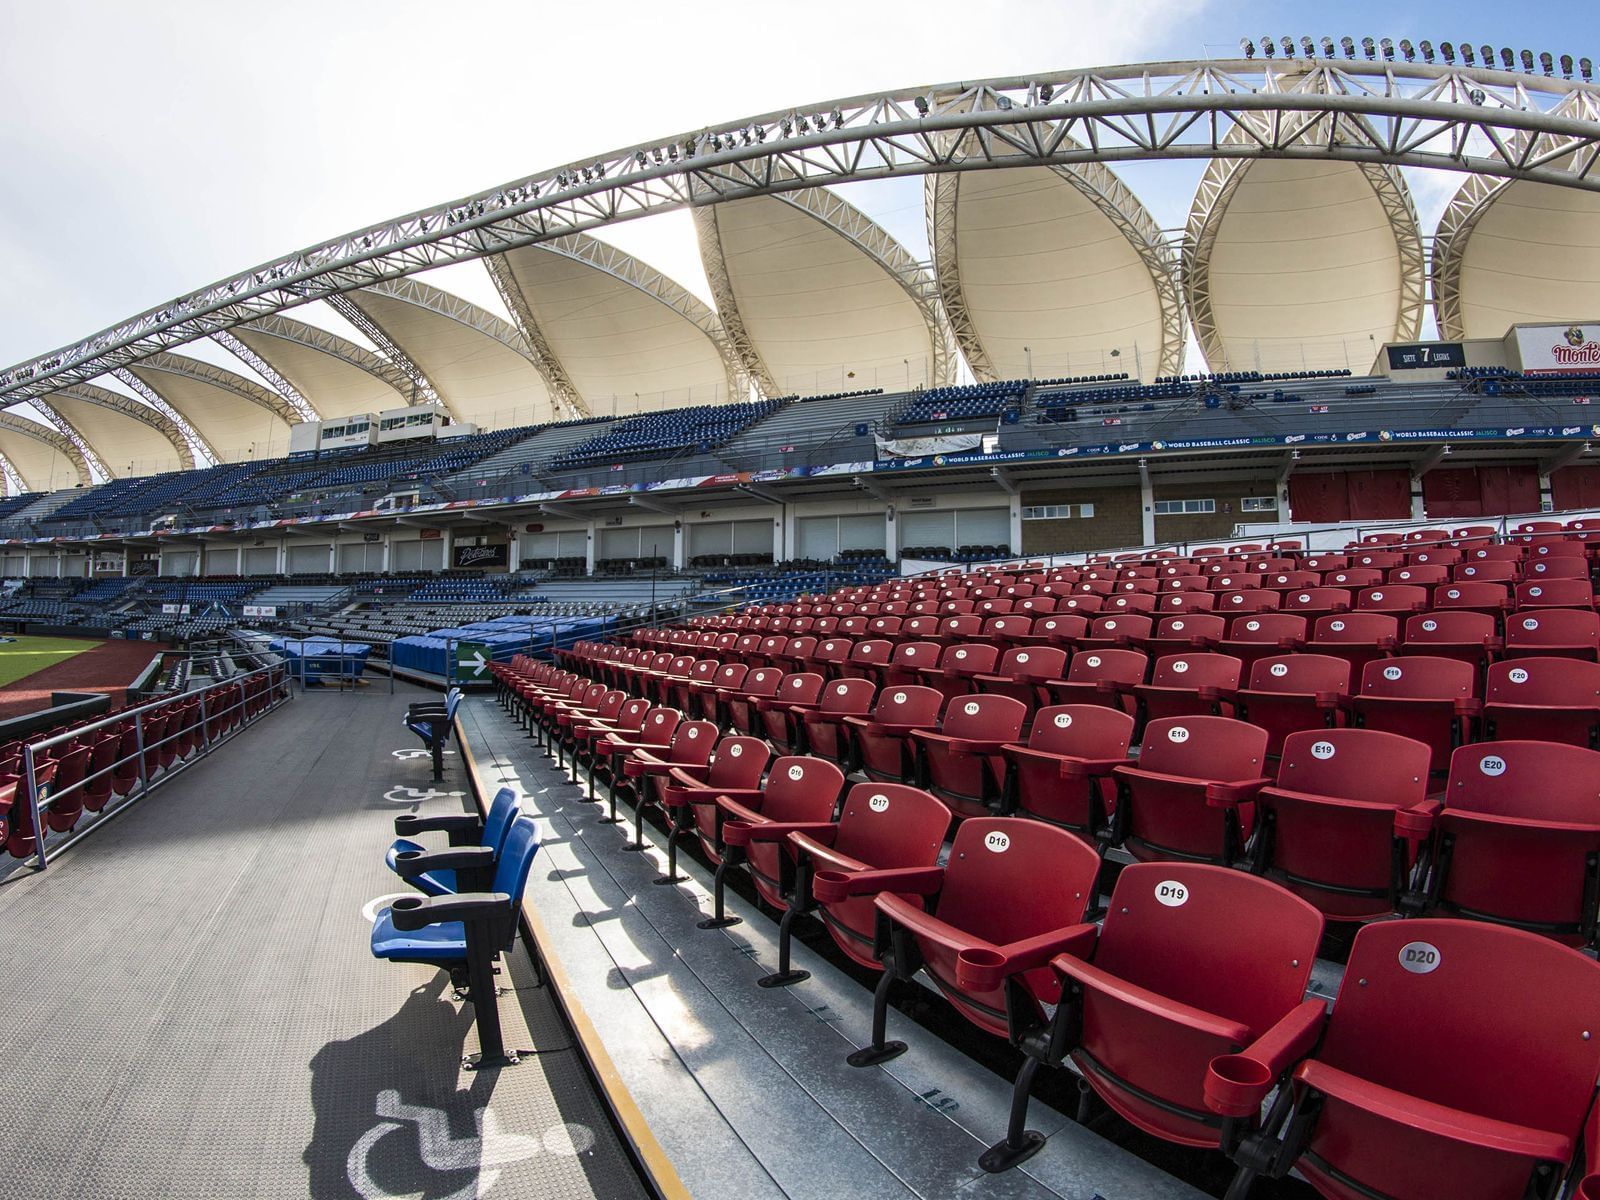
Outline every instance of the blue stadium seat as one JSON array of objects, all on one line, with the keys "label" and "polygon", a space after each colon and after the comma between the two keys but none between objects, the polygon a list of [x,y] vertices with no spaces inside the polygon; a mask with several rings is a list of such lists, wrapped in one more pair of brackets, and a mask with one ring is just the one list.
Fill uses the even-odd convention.
[{"label": "blue stadium seat", "polygon": [[435,896],[482,890],[490,881],[510,829],[520,810],[514,790],[503,787],[496,795],[485,818],[474,814],[454,814],[430,817],[407,813],[396,818],[395,828],[398,835],[442,830],[449,834],[451,849],[431,854],[425,846],[407,836],[398,837],[385,856],[388,867],[425,895]]},{"label": "blue stadium seat", "polygon": [[432,756],[434,781],[442,779],[442,755],[444,746],[449,738],[454,716],[462,698],[460,688],[450,688],[443,703],[421,703],[412,705],[403,719],[405,727],[420,738]]}]

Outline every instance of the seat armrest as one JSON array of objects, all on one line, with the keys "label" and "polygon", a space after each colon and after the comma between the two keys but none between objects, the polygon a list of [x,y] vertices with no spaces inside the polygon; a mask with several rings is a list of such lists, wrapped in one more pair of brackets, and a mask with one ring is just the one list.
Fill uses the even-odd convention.
[{"label": "seat armrest", "polygon": [[1117,758],[1089,759],[1085,758],[1063,758],[1060,763],[1060,777],[1065,778],[1100,777],[1108,776],[1119,766],[1133,765],[1136,760],[1127,757]]},{"label": "seat armrest", "polygon": [[426,816],[415,814],[403,814],[395,817],[395,831],[398,836],[412,837],[421,832],[441,831],[451,833],[480,833],[483,825],[481,818],[475,814],[460,813],[456,814]]},{"label": "seat armrest", "polygon": [[976,951],[965,951],[958,955],[956,965],[956,980],[959,987],[970,992],[992,991],[1010,976],[1044,967],[1059,955],[1085,958],[1094,946],[1098,931],[1093,923],[1080,923],[1009,944]]},{"label": "seat armrest", "polygon": [[503,893],[462,893],[454,896],[430,897],[401,897],[390,906],[391,922],[396,930],[402,932],[416,931],[431,925],[449,922],[482,923],[504,913],[509,909],[511,897]]},{"label": "seat armrest", "polygon": [[1225,686],[1201,685],[1197,690],[1197,695],[1201,700],[1213,702],[1224,701],[1231,701],[1237,693],[1237,689]]},{"label": "seat armrest", "polygon": [[1454,714],[1459,717],[1473,717],[1481,714],[1483,703],[1481,699],[1474,697],[1457,697],[1454,702]]},{"label": "seat armrest", "polygon": [[492,866],[496,858],[495,848],[484,846],[470,846],[435,852],[403,851],[395,856],[395,870],[402,878],[411,879],[432,870],[467,870]]},{"label": "seat armrest", "polygon": [[1001,740],[981,740],[950,737],[930,730],[918,728],[912,731],[912,737],[920,742],[932,742],[941,745],[951,754],[970,756],[999,754],[1006,743]]},{"label": "seat armrest", "polygon": [[1223,807],[1253,801],[1260,790],[1273,782],[1272,778],[1263,776],[1247,780],[1227,781],[1212,781],[1205,784],[1206,803],[1210,807]]},{"label": "seat armrest", "polygon": [[1241,1053],[1215,1057],[1208,1067],[1203,1084],[1203,1096],[1207,1107],[1225,1117],[1250,1118],[1258,1116],[1268,1093],[1286,1071],[1312,1051],[1320,1037],[1327,1019],[1327,1008],[1321,1000],[1305,999]]},{"label": "seat armrest", "polygon": [[942,888],[945,870],[939,867],[879,869],[845,872],[826,869],[817,872],[813,878],[812,894],[821,903],[835,903],[851,897],[886,892],[932,896]]},{"label": "seat armrest", "polygon": [[1352,705],[1351,697],[1343,693],[1324,691],[1314,693],[1315,704],[1320,708],[1327,709],[1350,709]]},{"label": "seat armrest", "polygon": [[727,820],[722,825],[723,839],[726,845],[744,847],[753,842],[773,842],[787,840],[789,833],[812,834],[834,828],[831,822],[766,822],[756,823],[740,820]]},{"label": "seat armrest", "polygon": [[642,775],[658,777],[669,775],[675,765],[669,761],[660,759],[653,756],[644,757],[645,751],[632,756],[623,764],[624,775],[631,778],[636,778]]},{"label": "seat armrest", "polygon": [[1406,808],[1396,809],[1394,815],[1394,830],[1395,836],[1414,842],[1425,839],[1431,835],[1434,821],[1443,809],[1443,804],[1438,801],[1424,801]]}]

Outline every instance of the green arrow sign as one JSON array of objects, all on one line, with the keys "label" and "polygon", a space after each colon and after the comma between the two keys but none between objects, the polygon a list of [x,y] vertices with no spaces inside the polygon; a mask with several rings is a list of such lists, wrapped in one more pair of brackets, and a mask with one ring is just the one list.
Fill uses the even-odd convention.
[{"label": "green arrow sign", "polygon": [[463,641],[456,643],[455,654],[455,681],[462,682],[487,681],[489,677],[490,652],[487,644]]}]

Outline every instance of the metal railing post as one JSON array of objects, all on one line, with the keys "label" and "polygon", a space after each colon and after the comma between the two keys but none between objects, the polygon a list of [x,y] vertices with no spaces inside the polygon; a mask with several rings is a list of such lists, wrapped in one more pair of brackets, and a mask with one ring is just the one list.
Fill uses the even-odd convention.
[{"label": "metal railing post", "polygon": [[145,751],[145,743],[143,717],[143,710],[135,712],[135,727],[137,760],[138,766],[139,792],[142,794],[148,790],[149,784],[147,763]]},{"label": "metal railing post", "polygon": [[209,753],[211,744],[209,725],[209,718],[207,702],[207,696],[210,689],[201,689],[199,700],[201,717],[200,716],[202,739],[202,755]]},{"label": "metal railing post", "polygon": [[23,777],[36,847],[37,868],[42,871],[47,865],[46,837],[42,822],[35,768],[33,748],[31,743],[23,746]]}]

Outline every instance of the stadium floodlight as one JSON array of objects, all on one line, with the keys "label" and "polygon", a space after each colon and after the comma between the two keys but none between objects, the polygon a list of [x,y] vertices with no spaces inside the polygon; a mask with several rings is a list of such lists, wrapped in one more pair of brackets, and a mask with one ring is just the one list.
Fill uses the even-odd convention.
[{"label": "stadium floodlight", "polygon": [[1385,61],[1392,62],[1394,58],[1394,43],[1387,37],[1382,37],[1379,42],[1380,50]]},{"label": "stadium floodlight", "polygon": [[1480,57],[1484,66],[1491,69],[1495,67],[1496,59],[1494,48],[1487,44],[1480,47]]},{"label": "stadium floodlight", "polygon": [[1040,103],[1049,104],[1054,94],[1053,85],[1048,82],[1040,85],[1039,91]]},{"label": "stadium floodlight", "polygon": [[1285,58],[1294,58],[1296,51],[1294,40],[1291,37],[1285,36],[1281,38],[1280,47]]},{"label": "stadium floodlight", "polygon": [[1405,61],[1410,62],[1414,61],[1415,52],[1415,48],[1409,40],[1403,38],[1398,44],[1399,49]]},{"label": "stadium floodlight", "polygon": [[1365,58],[1369,61],[1374,61],[1376,54],[1376,49],[1374,40],[1370,36],[1361,38],[1361,47]]},{"label": "stadium floodlight", "polygon": [[1539,64],[1544,75],[1549,76],[1553,75],[1554,65],[1552,56],[1548,51],[1539,53]]},{"label": "stadium floodlight", "polygon": [[1559,61],[1563,78],[1568,79],[1572,78],[1574,64],[1573,57],[1569,54],[1562,54]]},{"label": "stadium floodlight", "polygon": [[1253,59],[1255,54],[1255,46],[1253,40],[1249,38],[1240,38],[1240,45],[1247,59]]},{"label": "stadium floodlight", "polygon": [[1353,59],[1355,54],[1355,46],[1352,38],[1346,36],[1341,39],[1341,47],[1346,58]]},{"label": "stadium floodlight", "polygon": [[929,112],[929,104],[926,96],[917,96],[914,100],[915,107],[920,117],[926,117]]},{"label": "stadium floodlight", "polygon": [[1322,37],[1321,42],[1322,52],[1324,57],[1331,58],[1335,57],[1336,49],[1334,41],[1331,37]]},{"label": "stadium floodlight", "polygon": [[1515,69],[1515,55],[1513,50],[1506,47],[1502,47],[1500,53],[1500,57],[1503,68],[1508,71]]},{"label": "stadium floodlight", "polygon": [[1579,71],[1584,81],[1592,81],[1592,64],[1590,58],[1583,57],[1578,60],[1578,65]]},{"label": "stadium floodlight", "polygon": [[1276,48],[1273,39],[1269,36],[1260,39],[1261,49],[1264,55],[1270,59],[1275,56]]},{"label": "stadium floodlight", "polygon": [[1533,54],[1528,49],[1523,49],[1520,54],[1522,70],[1530,73],[1534,70],[1535,62]]},{"label": "stadium floodlight", "polygon": [[[1439,49],[1440,53],[1446,64],[1454,65],[1456,55],[1454,45],[1449,42],[1441,42]],[[1469,51],[1471,48],[1463,48]]]},{"label": "stadium floodlight", "polygon": [[1316,46],[1314,40],[1310,37],[1303,36],[1300,43],[1302,55],[1308,59],[1316,57]]}]

